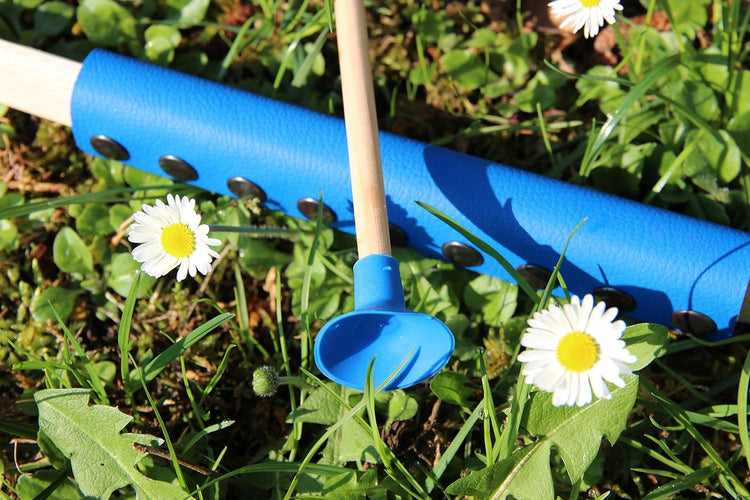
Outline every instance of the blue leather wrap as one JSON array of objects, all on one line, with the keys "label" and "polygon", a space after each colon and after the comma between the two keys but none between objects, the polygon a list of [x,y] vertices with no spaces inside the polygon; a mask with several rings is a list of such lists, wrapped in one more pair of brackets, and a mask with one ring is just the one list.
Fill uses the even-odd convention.
[{"label": "blue leather wrap", "polygon": [[[713,339],[730,335],[750,279],[750,234],[741,232],[536,175],[479,158],[382,132],[380,138],[389,220],[408,233],[408,244],[428,256],[442,259],[441,246],[451,240],[465,241],[459,234],[413,203],[417,199],[437,208],[492,245],[515,267],[530,262],[552,270],[569,235],[583,218],[588,218],[571,242],[561,271],[572,293],[583,295],[604,284],[629,292],[638,305],[628,315],[637,319],[670,325],[672,311],[687,309],[699,311],[713,319],[719,328]],[[267,207],[300,217],[296,204],[301,197],[317,197],[319,192],[339,217],[332,227],[353,233],[354,227],[348,172],[348,154],[343,120],[103,51],[95,50],[86,58],[74,89],[71,112],[75,139],[83,151],[96,155],[88,140],[99,133],[115,139],[130,152],[129,165],[163,176],[157,161],[162,155],[173,154],[194,166],[200,175],[192,184],[217,193],[231,195],[225,182],[232,176],[243,176],[260,186],[268,196]],[[505,279],[511,279],[495,260],[484,254],[484,263],[470,269]]]}]

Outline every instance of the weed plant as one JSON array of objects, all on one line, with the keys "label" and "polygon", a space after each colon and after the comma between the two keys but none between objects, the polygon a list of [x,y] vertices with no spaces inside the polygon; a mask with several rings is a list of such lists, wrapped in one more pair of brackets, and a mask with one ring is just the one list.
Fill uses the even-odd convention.
[{"label": "weed plant", "polygon": [[[749,498],[750,440],[748,433],[749,336],[743,333],[713,344],[654,324],[628,322],[623,338],[638,360],[611,396],[582,407],[552,407],[550,395],[525,385],[517,358],[527,319],[551,302],[570,299],[557,269],[545,290],[533,290],[520,275],[513,283],[469,272],[397,247],[408,308],[439,317],[453,330],[457,346],[449,365],[431,381],[405,390],[379,392],[370,378],[363,393],[321,379],[310,354],[314,335],[324,322],[353,308],[351,267],[356,258],[354,238],[321,225],[269,211],[257,203],[220,196],[78,152],[68,129],[0,106],[0,436],[0,498],[133,498],[466,498]],[[750,76],[747,32],[750,14],[746,0],[627,0],[617,22],[591,41],[559,33],[546,25],[533,1],[367,1],[378,110],[383,129],[743,230],[750,226]],[[165,0],[114,1],[0,0],[0,37],[78,60],[96,46],[324,112],[342,115],[329,0]],[[224,248],[208,275],[176,283],[173,274],[157,279],[138,272],[125,236],[132,213],[168,193],[190,196]],[[428,205],[422,207],[459,231],[466,231]]]}]

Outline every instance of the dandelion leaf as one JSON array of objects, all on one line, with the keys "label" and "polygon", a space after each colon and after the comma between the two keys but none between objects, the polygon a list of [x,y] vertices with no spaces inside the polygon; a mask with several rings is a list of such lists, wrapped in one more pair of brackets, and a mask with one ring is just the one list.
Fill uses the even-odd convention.
[{"label": "dandelion leaf", "polygon": [[450,494],[502,500],[509,495],[519,500],[551,500],[555,498],[550,466],[550,450],[553,445],[563,459],[572,484],[581,479],[598,454],[602,437],[606,436],[610,443],[614,443],[624,429],[627,417],[635,402],[639,376],[632,374],[624,375],[625,387],[613,389],[611,400],[596,400],[583,408],[573,407],[554,407],[551,402],[552,394],[540,392],[533,393],[527,407],[528,412],[523,424],[527,430],[538,438],[536,442],[517,451],[507,458],[489,467],[471,474],[451,484],[445,491]]},{"label": "dandelion leaf", "polygon": [[134,488],[137,500],[158,499],[183,499],[192,498],[177,485],[151,479],[139,472],[135,466],[144,455],[133,448],[134,443],[153,444],[158,440],[153,436],[120,432],[133,418],[112,407],[100,405],[89,406],[89,391],[82,389],[48,389],[39,391],[34,395],[39,414],[39,427],[70,460],[73,473],[80,491],[87,497],[107,499],[116,490],[129,485]]},{"label": "dandelion leaf", "polygon": [[517,451],[507,458],[485,469],[473,473],[452,483],[445,491],[450,495],[462,495],[482,499],[503,500],[509,495],[518,500],[541,500],[554,498],[554,491],[549,461],[549,456],[551,444],[548,440],[542,440]]},{"label": "dandelion leaf", "polygon": [[635,402],[638,384],[638,376],[633,374],[623,375],[625,387],[613,389],[611,399],[596,399],[590,404],[583,407],[555,407],[551,404],[552,394],[541,392],[534,393],[528,405],[528,416],[524,425],[531,434],[549,440],[556,448],[563,460],[572,484],[580,480],[597,455],[602,437],[606,436],[613,445],[626,425],[626,419]]}]

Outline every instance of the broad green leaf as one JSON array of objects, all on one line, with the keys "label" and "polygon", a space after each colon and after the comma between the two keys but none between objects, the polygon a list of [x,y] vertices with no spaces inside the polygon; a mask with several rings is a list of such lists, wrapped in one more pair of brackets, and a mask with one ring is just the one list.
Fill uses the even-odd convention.
[{"label": "broad green leaf", "polygon": [[606,436],[613,445],[625,427],[627,417],[635,402],[638,385],[638,376],[634,374],[622,375],[626,387],[612,389],[612,399],[596,399],[591,403],[583,407],[554,407],[551,402],[552,394],[544,392],[534,392],[527,404],[526,428],[531,434],[550,441],[556,448],[565,463],[567,472],[572,483],[579,481],[587,469],[597,455],[602,437]]},{"label": "broad green leaf", "polygon": [[204,19],[210,0],[167,0],[167,18],[170,20],[175,20],[184,25],[191,25],[199,23]]},{"label": "broad green leaf", "polygon": [[486,275],[481,275],[468,283],[464,291],[464,302],[469,308],[482,313],[482,321],[493,326],[500,326],[512,317],[517,305],[518,287],[510,282]]},{"label": "broad green leaf", "polygon": [[461,373],[443,370],[430,380],[430,388],[435,395],[441,400],[451,404],[459,405],[465,407],[469,406],[472,403],[467,399],[477,391],[467,385],[471,382],[467,376]]},{"label": "broad green leaf", "polygon": [[[379,461],[370,432],[353,419],[349,419],[330,437],[323,452],[323,463],[336,464],[350,461],[365,460],[373,462]],[[303,422],[314,423],[329,426],[339,421],[349,410],[340,404],[339,400],[327,390],[321,387],[314,390],[297,409],[288,416],[287,421],[292,422]],[[353,395],[355,391],[331,382],[327,382],[328,387],[346,401]]]},{"label": "broad green leaf", "polygon": [[673,16],[675,24],[679,27],[680,31],[686,35],[691,39],[695,38],[696,32],[704,27],[708,19],[708,6],[712,0],[692,0],[688,1],[682,0],[665,0],[668,4]]},{"label": "broad green leaf", "polygon": [[[127,297],[131,286],[135,277],[135,273],[139,271],[141,264],[135,261],[130,253],[117,253],[112,256],[110,264],[108,267],[109,273],[106,284],[122,297]],[[153,287],[156,282],[156,279],[142,272],[136,297],[141,298],[150,294]]]},{"label": "broad green leaf", "polygon": [[[580,94],[575,102],[575,106],[579,107],[592,100],[598,100],[600,108],[603,112],[608,113],[614,112],[625,95],[625,91],[620,88],[620,84],[615,81],[590,78],[583,77],[577,80],[575,85]],[[606,78],[614,80],[617,76],[615,70],[610,66],[595,66],[587,72],[587,75]]]},{"label": "broad green leaf", "polygon": [[557,98],[557,94],[545,72],[539,70],[521,91],[516,93],[515,98],[516,104],[520,110],[529,113],[535,112],[537,102],[543,110],[552,106]]},{"label": "broad green leaf", "polygon": [[112,229],[109,220],[109,211],[106,206],[99,204],[91,204],[83,209],[76,219],[76,228],[79,235],[86,237],[91,237],[100,235],[104,235],[112,233]]},{"label": "broad green leaf", "polygon": [[417,413],[419,406],[417,400],[413,397],[400,390],[397,391],[389,391],[387,394],[389,395],[386,422],[386,427],[393,421],[407,420],[413,418]]},{"label": "broad green leaf", "polygon": [[[377,451],[373,443],[371,433],[353,419],[349,419],[331,436],[322,452],[321,464],[336,464],[349,462],[353,461],[377,463],[380,461]],[[342,408],[341,417],[346,412]]]},{"label": "broad green leaf", "polygon": [[42,3],[34,12],[34,30],[35,34],[49,36],[55,36],[61,34],[66,28],[72,20],[75,14],[75,8],[67,3],[56,1]]},{"label": "broad green leaf", "polygon": [[719,141],[713,134],[703,134],[701,142],[699,141],[698,148],[712,168],[716,170],[720,178],[724,183],[728,183],[735,179],[740,172],[741,168],[741,156],[740,151],[732,136],[725,130],[718,130],[718,134],[723,141]]},{"label": "broad green leaf", "polygon": [[358,477],[354,470],[350,470],[339,475],[328,478],[323,485],[322,494],[326,499],[337,500],[376,500],[388,498],[387,487],[385,482],[379,484],[377,473],[377,469],[372,468]]},{"label": "broad green leaf", "polygon": [[291,260],[291,256],[287,253],[280,252],[275,247],[273,241],[258,238],[254,238],[240,233],[238,243],[239,251],[238,260],[243,269],[249,272],[251,276],[260,279],[265,277],[271,267],[279,268],[285,265]]},{"label": "broad green leaf", "polygon": [[549,464],[549,456],[551,444],[548,440],[542,440],[534,444],[529,445],[517,451],[507,458],[487,468],[473,472],[449,485],[445,492],[452,495],[463,495],[480,499],[490,498],[500,500],[504,499],[509,495],[518,500],[550,500],[555,498],[551,472]]},{"label": "broad green leaf", "polygon": [[750,93],[750,70],[744,70],[739,73],[735,89],[730,89],[730,92],[726,95],[727,103],[735,116],[747,113],[750,113],[750,101],[747,97]]},{"label": "broad green leaf", "polygon": [[58,313],[63,321],[67,320],[73,310],[76,298],[80,294],[84,291],[80,289],[69,289],[53,286],[46,289],[33,300],[31,308],[32,316],[38,321],[56,320],[53,309]]},{"label": "broad green leaf", "polygon": [[115,204],[110,207],[109,212],[108,218],[111,229],[111,231],[117,231],[120,227],[128,218],[132,216],[134,212],[128,205],[122,204]]},{"label": "broad green leaf", "polygon": [[[750,111],[747,111],[742,114],[732,117],[729,122],[727,128],[728,132],[741,150],[745,157],[750,157]],[[750,95],[750,86],[748,86],[748,95]],[[750,76],[746,79],[750,82]]]},{"label": "broad green leaf", "polygon": [[[123,180],[130,186],[138,187],[145,186],[153,186],[160,185],[171,184],[175,181],[147,172],[147,171],[125,166],[123,173]],[[140,209],[143,202],[138,200],[136,208]]]},{"label": "broad green leaf", "polygon": [[143,475],[135,467],[143,455],[133,448],[134,443],[153,445],[158,444],[158,439],[150,435],[120,432],[133,418],[112,407],[99,405],[89,406],[89,391],[82,389],[44,389],[34,394],[39,413],[39,426],[61,451],[70,458],[74,476],[81,492],[86,496],[106,499],[116,490],[129,485],[136,491],[136,499],[180,499],[191,498],[189,494],[173,484],[151,479]]},{"label": "broad green leaf", "polygon": [[44,0],[15,0],[12,2],[16,5],[21,7],[25,9],[33,9],[37,8],[40,4],[42,4]]},{"label": "broad green leaf", "polygon": [[628,326],[623,334],[622,339],[626,342],[628,351],[638,358],[636,364],[628,365],[632,371],[636,371],[640,370],[652,362],[655,357],[656,352],[664,346],[668,338],[668,328],[662,325],[649,323],[642,323]]},{"label": "broad green leaf", "polygon": [[0,250],[13,249],[17,248],[19,243],[18,236],[18,231],[16,225],[11,221],[7,219],[0,219]]},{"label": "broad green leaf", "polygon": [[81,494],[75,484],[64,474],[54,470],[47,469],[35,472],[33,475],[21,475],[16,485],[16,494],[20,500],[31,500],[36,498],[40,498],[39,495],[48,488],[52,488],[50,494],[46,497],[57,500],[81,500]]},{"label": "broad green leaf", "polygon": [[[290,413],[287,418],[287,422],[300,422],[315,423],[325,425],[330,425],[336,422],[338,419],[341,406],[335,397],[323,388],[318,388],[313,391],[297,409]],[[346,400],[351,392],[351,390],[345,387],[331,382],[327,382],[328,387],[335,392],[338,392],[341,397]]]},{"label": "broad green leaf", "polygon": [[[723,94],[726,90],[728,86],[729,74],[727,57],[721,53],[721,49],[714,45],[697,52],[694,64],[695,67],[702,77],[714,90]],[[731,96],[727,96],[728,101]]]},{"label": "broad green leaf", "polygon": [[96,44],[107,46],[113,46],[130,41],[136,38],[136,21],[130,11],[113,0],[83,0],[78,7],[76,12],[81,28],[88,38]]},{"label": "broad green leaf", "polygon": [[146,29],[144,34],[146,41],[144,48],[148,59],[157,64],[166,65],[172,62],[175,50],[178,46],[182,38],[179,30],[172,26],[155,24]]},{"label": "broad green leaf", "polygon": [[468,90],[473,90],[498,79],[498,76],[488,68],[483,59],[478,55],[463,49],[455,49],[444,55],[441,60],[450,76],[460,85]]},{"label": "broad green leaf", "polygon": [[703,119],[710,122],[719,118],[720,112],[719,103],[715,92],[707,85],[698,81],[681,79],[674,82],[669,86],[669,91],[665,94],[671,97],[677,102],[696,113]]},{"label": "broad green leaf", "polygon": [[423,7],[415,12],[411,17],[411,22],[413,23],[415,30],[422,38],[426,43],[435,43],[450,30],[454,23],[452,20],[446,19],[446,14],[445,10],[434,11]]},{"label": "broad green leaf", "polygon": [[56,236],[53,245],[53,260],[60,270],[64,272],[75,273],[89,273],[93,271],[93,258],[91,253],[77,233],[71,227],[63,227]]}]

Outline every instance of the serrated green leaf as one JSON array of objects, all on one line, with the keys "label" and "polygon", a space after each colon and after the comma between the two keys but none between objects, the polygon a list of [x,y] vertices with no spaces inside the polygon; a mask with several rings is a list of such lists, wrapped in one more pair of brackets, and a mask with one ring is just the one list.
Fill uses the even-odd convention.
[{"label": "serrated green leaf", "polygon": [[64,272],[75,273],[88,273],[93,271],[93,258],[91,253],[83,241],[73,229],[69,227],[63,227],[56,236],[53,245],[53,260],[60,270]]},{"label": "serrated green leaf", "polygon": [[[313,391],[297,409],[290,413],[287,418],[287,422],[300,422],[315,423],[323,425],[330,425],[334,423],[338,420],[341,406],[334,396],[322,388],[318,388]],[[350,392],[349,388],[330,382],[325,384],[332,390],[339,393],[341,397],[345,400]]]},{"label": "serrated green leaf", "polygon": [[46,434],[43,430],[38,429],[36,434],[37,444],[40,450],[54,468],[58,471],[68,474],[71,472],[70,461],[67,456],[61,452],[50,438]]},{"label": "serrated green leaf", "polygon": [[488,498],[495,500],[501,500],[510,495],[519,500],[541,500],[554,499],[554,491],[549,462],[549,456],[551,444],[548,440],[542,440],[517,451],[507,458],[487,468],[472,473],[454,482],[446,489],[447,493],[453,495],[464,495],[481,499]]},{"label": "serrated green leaf", "polygon": [[133,418],[112,407],[100,405],[89,406],[89,391],[82,389],[47,389],[36,392],[34,396],[39,412],[39,426],[61,451],[70,458],[74,476],[81,491],[85,496],[107,499],[115,490],[130,485],[135,489],[137,499],[178,499],[193,498],[174,484],[153,480],[143,475],[135,467],[143,455],[132,446],[136,443],[153,445],[158,443],[158,438],[143,434],[121,433],[123,429]]},{"label": "serrated green leaf", "polygon": [[40,498],[40,494],[49,488],[50,493],[46,498],[58,500],[81,500],[81,495],[77,487],[62,473],[52,470],[39,470],[32,475],[21,475],[18,480],[15,492],[19,500],[29,500]]},{"label": "serrated green leaf", "polygon": [[622,335],[622,339],[626,342],[628,351],[638,358],[635,364],[628,365],[632,371],[636,371],[640,370],[652,362],[655,357],[656,352],[666,343],[668,336],[668,328],[662,325],[649,323],[642,323],[627,327]]},{"label": "serrated green leaf", "polygon": [[527,405],[528,411],[525,424],[526,429],[533,435],[549,440],[557,449],[565,464],[572,484],[581,479],[586,470],[597,455],[602,437],[606,436],[613,445],[625,427],[627,417],[635,402],[638,384],[638,376],[633,374],[622,375],[626,385],[622,388],[613,388],[611,399],[597,399],[583,407],[554,407],[551,402],[552,394],[544,392],[533,393]]}]

